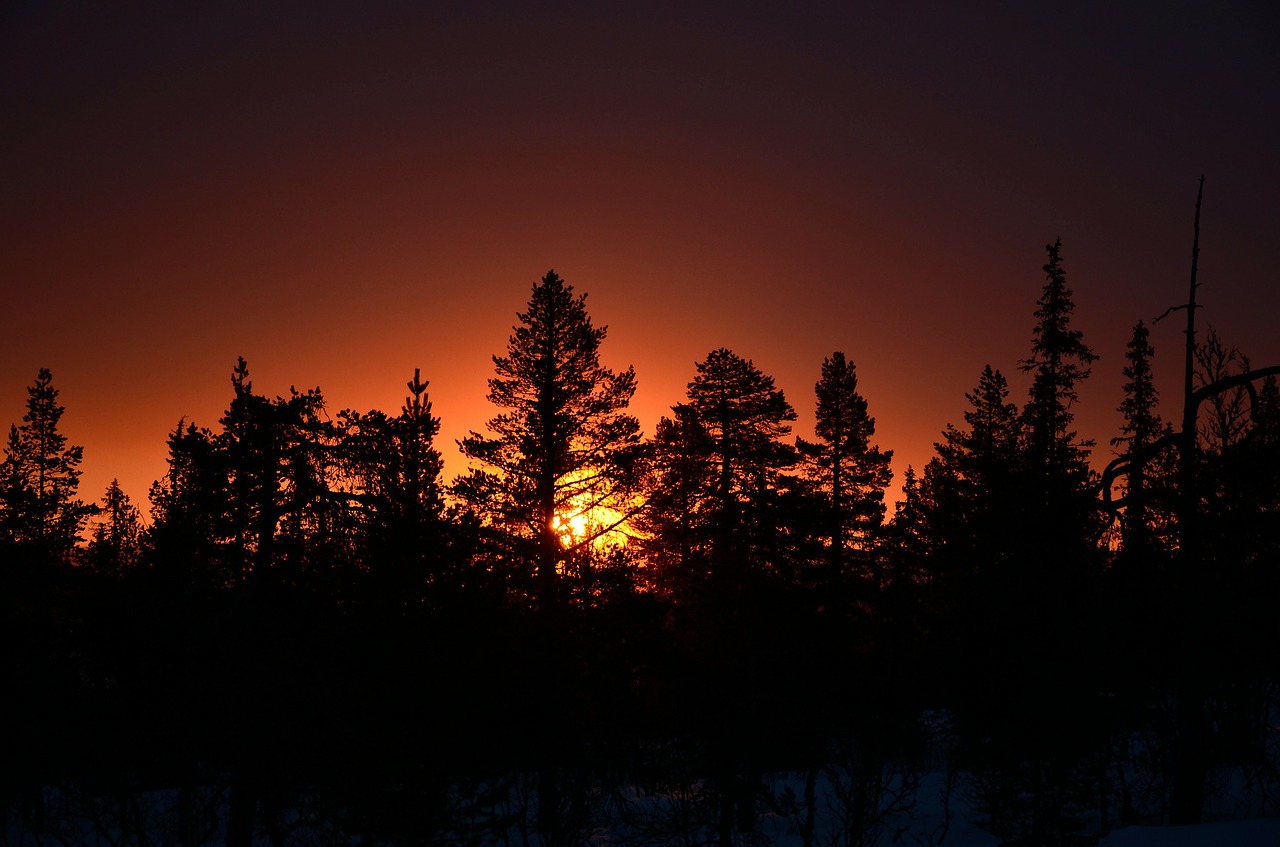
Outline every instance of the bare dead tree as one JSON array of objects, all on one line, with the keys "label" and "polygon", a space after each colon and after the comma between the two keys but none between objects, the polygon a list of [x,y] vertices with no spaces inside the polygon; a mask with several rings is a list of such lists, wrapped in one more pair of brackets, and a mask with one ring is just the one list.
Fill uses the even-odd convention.
[{"label": "bare dead tree", "polygon": [[[1210,728],[1205,712],[1208,659],[1203,650],[1205,621],[1198,607],[1203,568],[1199,520],[1200,507],[1197,486],[1197,452],[1199,407],[1211,400],[1219,414],[1210,426],[1224,442],[1239,435],[1243,428],[1240,390],[1249,397],[1250,416],[1256,420],[1258,412],[1258,382],[1280,373],[1280,365],[1252,369],[1244,357],[1233,357],[1225,349],[1197,348],[1196,323],[1200,221],[1204,183],[1203,175],[1199,182],[1194,221],[1190,279],[1187,302],[1168,308],[1156,321],[1178,311],[1186,311],[1181,427],[1141,449],[1122,454],[1106,466],[1098,481],[1099,507],[1115,518],[1127,504],[1125,497],[1115,498],[1111,490],[1117,481],[1169,450],[1176,450],[1178,491],[1174,511],[1178,543],[1174,567],[1176,614],[1180,620],[1179,671],[1176,694],[1176,739],[1172,759],[1170,794],[1170,822],[1175,825],[1197,823],[1201,820],[1210,761]],[[1229,373],[1236,363],[1243,369],[1237,373]],[[1198,372],[1204,385],[1195,387]],[[1236,398],[1224,399],[1232,391],[1238,392]],[[1214,333],[1210,339],[1220,348]]]}]

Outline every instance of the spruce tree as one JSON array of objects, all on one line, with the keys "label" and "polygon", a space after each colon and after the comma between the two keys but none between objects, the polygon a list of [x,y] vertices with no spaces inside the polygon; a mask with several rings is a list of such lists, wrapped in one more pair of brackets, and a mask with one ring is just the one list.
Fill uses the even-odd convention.
[{"label": "spruce tree", "polygon": [[1087,475],[1088,441],[1078,441],[1071,427],[1073,420],[1072,406],[1077,398],[1077,386],[1090,375],[1090,365],[1098,358],[1083,340],[1083,333],[1070,325],[1075,306],[1072,291],[1068,288],[1061,258],[1061,238],[1046,247],[1048,262],[1042,267],[1047,278],[1035,314],[1031,356],[1022,362],[1022,370],[1031,372],[1033,377],[1028,403],[1024,411],[1029,461],[1050,488],[1064,483],[1069,487],[1080,487]]},{"label": "spruce tree", "polygon": [[58,426],[65,409],[57,402],[59,391],[53,387],[50,369],[41,368],[33,385],[28,388],[27,411],[20,425],[11,425],[0,476],[0,534],[12,547],[38,559],[64,559],[76,545],[85,520],[95,509],[76,498],[81,472],[84,448],[70,444]]},{"label": "spruce tree", "polygon": [[1002,373],[988,365],[984,366],[975,390],[964,395],[971,407],[962,414],[969,429],[963,430],[948,424],[943,434],[943,440],[935,445],[938,455],[957,478],[963,481],[970,494],[980,496],[1007,489],[1012,482],[1012,476],[1019,462],[1019,443],[1021,429],[1016,405],[1008,401],[1008,384]]},{"label": "spruce tree", "polygon": [[1022,515],[1021,464],[1021,426],[1017,406],[1008,400],[1008,384],[1002,373],[986,364],[974,390],[965,394],[970,408],[963,413],[966,428],[947,424],[941,441],[935,444],[937,458],[926,465],[922,486],[928,494],[922,507],[931,549],[945,551],[945,561],[937,560],[934,564],[950,574],[991,569],[1009,559],[1010,524],[1016,524]]},{"label": "spruce tree", "polygon": [[[1124,548],[1131,554],[1142,554],[1150,551],[1156,532],[1150,521],[1149,503],[1151,467],[1160,468],[1162,457],[1146,455],[1153,444],[1171,431],[1157,412],[1159,393],[1154,382],[1151,364],[1154,352],[1149,339],[1149,331],[1144,322],[1138,321],[1126,350],[1124,398],[1118,408],[1123,417],[1119,435],[1111,440],[1111,446],[1124,449],[1133,459],[1126,476],[1125,509],[1121,523]],[[1173,469],[1165,467],[1166,477]]]},{"label": "spruce tree", "polygon": [[566,532],[566,523],[577,515],[626,515],[640,432],[638,420],[626,412],[637,385],[633,367],[617,373],[601,364],[598,355],[608,327],[595,327],[586,309],[586,294],[579,295],[552,270],[533,286],[527,310],[518,314],[506,355],[494,356],[495,376],[489,380],[488,400],[502,411],[486,423],[492,436],[473,432],[459,442],[463,454],[479,465],[455,483],[454,492],[477,511],[505,543],[516,567],[533,571],[536,597],[544,609],[557,604],[557,574],[570,548],[588,545],[615,527],[613,521],[585,523],[576,535]]},{"label": "spruce tree", "polygon": [[99,510],[100,518],[93,524],[90,541],[85,550],[85,561],[97,572],[108,575],[118,576],[137,563],[140,555],[143,530],[140,513],[120,486],[118,479],[113,479],[105,491]]},{"label": "spruce tree", "polygon": [[1020,364],[1033,377],[1028,400],[1021,415],[1022,444],[1008,491],[993,500],[976,547],[979,568],[970,612],[962,619],[961,638],[972,652],[961,659],[976,681],[957,711],[977,754],[971,767],[987,784],[981,792],[995,831],[1010,839],[1042,844],[1049,833],[1072,834],[1082,823],[1077,819],[1101,753],[1093,735],[1063,733],[1060,728],[1075,719],[1089,726],[1088,710],[1098,703],[1096,673],[1102,665],[1098,635],[1098,576],[1103,572],[1095,537],[1099,527],[1089,484],[1088,441],[1079,440],[1072,426],[1077,390],[1097,358],[1072,323],[1075,302],[1066,282],[1059,239],[1046,247],[1045,281],[1035,314],[1031,356]]}]

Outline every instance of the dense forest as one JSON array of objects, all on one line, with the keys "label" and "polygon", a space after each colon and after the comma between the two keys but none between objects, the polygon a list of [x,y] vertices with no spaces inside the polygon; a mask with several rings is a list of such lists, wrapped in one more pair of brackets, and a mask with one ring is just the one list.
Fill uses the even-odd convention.
[{"label": "dense forest", "polygon": [[1194,262],[1189,299],[1162,318],[1187,321],[1184,397],[1158,397],[1147,323],[1137,321],[1127,350],[1115,460],[1103,467],[1073,427],[1073,405],[1097,358],[1072,322],[1073,298],[1058,242],[1048,245],[1029,349],[1013,361],[1031,380],[1026,398],[1013,398],[1001,369],[984,367],[926,467],[906,470],[896,510],[885,507],[892,452],[880,446],[854,363],[838,350],[816,365],[814,440],[792,435],[793,403],[759,365],[726,348],[711,350],[649,438],[629,411],[637,375],[600,364],[607,329],[593,325],[584,296],[552,271],[536,282],[488,381],[493,417],[459,444],[472,470],[445,481],[426,372],[414,371],[399,411],[330,411],[319,388],[273,398],[256,393],[246,361],[234,364],[226,413],[216,423],[179,420],[167,439],[167,473],[151,487],[147,517],[115,483],[93,504],[77,489],[84,452],[60,433],[61,400],[47,369],[28,388],[27,414],[10,428],[0,472],[0,611],[5,704],[0,797],[6,843],[31,844],[750,844],[942,843],[961,804],[1007,844],[1088,844],[1125,823],[1191,823],[1213,814],[1280,814],[1279,710],[1280,399],[1275,368],[1258,368],[1212,331],[1198,332]]}]

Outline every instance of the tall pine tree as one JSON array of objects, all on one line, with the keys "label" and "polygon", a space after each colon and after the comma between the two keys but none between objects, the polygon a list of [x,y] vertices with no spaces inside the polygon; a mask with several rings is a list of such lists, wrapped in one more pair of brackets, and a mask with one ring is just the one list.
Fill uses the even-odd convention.
[{"label": "tall pine tree", "polygon": [[552,270],[534,285],[527,310],[518,314],[506,355],[493,357],[496,375],[489,380],[488,400],[502,411],[486,423],[491,436],[473,432],[459,443],[464,455],[480,466],[454,484],[454,493],[475,508],[508,546],[515,567],[532,572],[537,600],[544,609],[557,605],[558,573],[570,547],[586,546],[613,528],[612,522],[583,522],[584,532],[572,536],[565,525],[576,515],[606,514],[624,516],[629,512],[634,461],[640,440],[639,422],[627,410],[637,384],[633,367],[617,373],[601,364],[598,355],[608,327],[595,327],[586,309],[586,294],[579,295]]},{"label": "tall pine tree", "polygon": [[796,462],[796,450],[783,441],[797,415],[780,389],[750,361],[723,347],[713,351],[697,367],[697,374],[688,386],[688,402],[673,407],[674,417],[660,422],[656,447],[657,481],[646,525],[659,540],[672,533],[681,540],[681,559],[702,571],[685,575],[700,580],[708,577],[725,587],[739,584],[751,570],[759,570],[769,547],[777,545],[776,498],[780,474]]},{"label": "tall pine tree", "polygon": [[846,571],[852,555],[869,553],[873,534],[881,525],[884,515],[884,491],[891,479],[890,464],[893,451],[883,451],[874,443],[875,419],[868,414],[867,400],[859,393],[855,366],[839,350],[823,361],[820,379],[815,387],[817,400],[815,433],[818,439],[815,443],[798,438],[797,447],[806,464],[806,475],[820,493],[824,506],[829,562],[838,573]]},{"label": "tall pine tree", "polygon": [[440,426],[427,394],[428,383],[416,368],[413,379],[406,384],[409,392],[399,415],[393,418],[377,410],[363,414],[345,410],[340,416],[347,496],[360,506],[359,532],[365,564],[379,598],[401,604],[420,600],[428,583],[440,588],[447,580],[442,568],[445,558],[444,506],[439,476],[443,463],[434,441]]}]

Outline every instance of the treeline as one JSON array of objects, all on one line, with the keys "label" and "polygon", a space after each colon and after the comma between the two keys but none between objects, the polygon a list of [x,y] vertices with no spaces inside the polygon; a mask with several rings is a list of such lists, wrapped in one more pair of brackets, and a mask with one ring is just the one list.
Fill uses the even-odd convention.
[{"label": "treeline", "polygon": [[[1280,405],[1274,369],[1257,370],[1213,333],[1191,351],[1195,370],[1179,429],[1161,419],[1147,328],[1138,322],[1126,356],[1117,461],[1098,473],[1073,426],[1073,403],[1096,358],[1072,322],[1074,301],[1054,242],[1034,316],[1027,400],[1014,403],[1001,370],[986,366],[926,468],[906,471],[903,503],[887,518],[890,451],[882,450],[852,362],[836,351],[820,365],[814,441],[791,436],[795,410],[770,376],[731,349],[712,350],[649,440],[628,410],[636,374],[604,368],[585,299],[552,271],[538,281],[488,384],[495,417],[459,443],[473,470],[446,483],[427,383],[416,370],[400,412],[329,412],[319,388],[273,399],[255,392],[244,360],[232,371],[230,404],[215,428],[181,420],[168,438],[168,472],[151,487],[149,522],[114,482],[94,507],[77,498],[82,453],[58,431],[62,410],[49,371],[40,371],[0,465],[0,583],[7,699],[0,791],[10,840],[64,842],[89,828],[118,843],[346,843],[581,843],[606,830],[614,843],[735,843],[786,836],[804,844],[863,844],[890,833],[931,844],[945,836],[950,818],[925,820],[924,810],[960,802],[1011,844],[1085,843],[1121,823],[1197,820],[1227,793],[1253,813],[1278,811],[1276,759]],[[1194,341],[1194,280],[1186,336]]]}]

